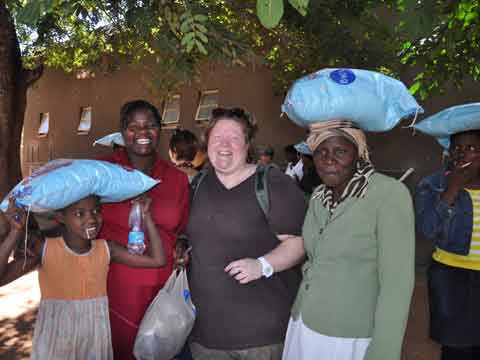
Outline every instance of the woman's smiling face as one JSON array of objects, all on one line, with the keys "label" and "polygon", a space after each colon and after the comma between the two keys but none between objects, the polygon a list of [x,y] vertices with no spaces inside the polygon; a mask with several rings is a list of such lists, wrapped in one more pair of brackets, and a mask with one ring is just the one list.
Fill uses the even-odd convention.
[{"label": "woman's smiling face", "polygon": [[147,110],[140,110],[133,113],[130,117],[126,127],[122,132],[127,150],[132,152],[136,155],[143,156],[148,156],[155,152],[158,143],[159,133],[159,128],[152,113]]},{"label": "woman's smiling face", "polygon": [[249,145],[246,141],[246,137],[244,129],[242,125],[234,120],[226,119],[220,119],[210,132],[208,140],[208,156],[211,163],[215,170],[219,173],[229,175],[234,174],[239,170],[243,169],[247,163],[247,160]]}]

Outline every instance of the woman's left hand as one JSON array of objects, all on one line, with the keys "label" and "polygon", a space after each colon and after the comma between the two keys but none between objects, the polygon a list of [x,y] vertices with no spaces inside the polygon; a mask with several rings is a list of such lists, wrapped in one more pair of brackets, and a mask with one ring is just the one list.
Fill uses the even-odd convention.
[{"label": "woman's left hand", "polygon": [[237,280],[241,284],[246,284],[250,282],[262,278],[262,267],[260,263],[257,259],[245,258],[230,263],[225,267],[224,271]]}]

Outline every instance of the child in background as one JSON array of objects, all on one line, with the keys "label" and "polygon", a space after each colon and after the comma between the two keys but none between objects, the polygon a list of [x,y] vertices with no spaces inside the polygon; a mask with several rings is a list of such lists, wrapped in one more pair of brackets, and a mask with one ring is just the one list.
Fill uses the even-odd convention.
[{"label": "child in background", "polygon": [[193,163],[199,150],[199,143],[195,134],[188,130],[176,130],[170,139],[169,146],[169,155],[171,160],[175,165],[179,169],[185,173],[188,177],[190,183],[198,172]]},{"label": "child in background", "polygon": [[15,199],[11,199],[5,215],[0,210],[0,216],[8,219],[10,230],[0,245],[0,286],[11,282],[23,275],[37,268],[41,294],[41,300],[34,332],[32,359],[66,360],[113,359],[107,294],[106,290],[107,276],[110,260],[134,267],[161,267],[166,263],[162,242],[149,213],[150,199],[145,197],[139,199],[150,244],[145,255],[132,255],[123,247],[114,242],[96,238],[102,225],[101,207],[98,197],[92,195],[72,204],[56,213],[56,220],[62,224],[62,237],[45,239],[39,235],[32,235],[31,255],[25,260],[21,258],[8,262],[9,256],[14,249],[17,242],[22,240],[25,235],[26,216],[24,210],[14,207]]}]

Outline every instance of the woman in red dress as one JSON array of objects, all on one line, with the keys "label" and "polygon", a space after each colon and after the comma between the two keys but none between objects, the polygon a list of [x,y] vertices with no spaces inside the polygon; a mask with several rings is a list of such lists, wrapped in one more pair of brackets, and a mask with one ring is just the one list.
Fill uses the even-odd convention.
[{"label": "woman in red dress", "polygon": [[[137,100],[124,104],[120,113],[121,130],[125,143],[125,148],[119,148],[110,155],[100,159],[136,169],[161,182],[146,193],[152,199],[151,213],[165,248],[167,262],[164,267],[156,269],[131,268],[120,264],[111,264],[108,276],[107,288],[110,307],[110,316],[114,357],[122,360],[135,359],[133,355],[133,346],[139,325],[148,306],[171,274],[174,261],[174,249],[177,235],[183,231],[188,216],[189,194],[187,175],[157,156],[156,148],[158,143],[160,123],[161,119],[157,109],[147,101]],[[126,246],[128,241],[128,219],[131,206],[129,201],[118,203],[104,204],[102,209],[104,222],[100,237],[114,241]]]}]

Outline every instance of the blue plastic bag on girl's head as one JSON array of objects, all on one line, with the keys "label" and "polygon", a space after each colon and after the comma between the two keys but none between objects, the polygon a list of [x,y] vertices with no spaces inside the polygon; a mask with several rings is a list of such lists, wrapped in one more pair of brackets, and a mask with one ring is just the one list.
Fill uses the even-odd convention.
[{"label": "blue plastic bag on girl's head", "polygon": [[282,111],[286,113],[291,120],[303,127],[308,127],[311,123],[341,118],[349,120],[354,122],[365,131],[381,132],[391,130],[402,118],[424,112],[422,108],[416,101],[402,82],[382,74],[372,71],[353,69],[324,69],[299,79],[290,88],[282,106]]},{"label": "blue plastic bag on girl's head", "polygon": [[115,145],[121,146],[125,146],[125,143],[122,135],[119,131],[114,133],[110,134],[96,140],[93,144],[93,146],[98,145],[96,144],[112,147]]},{"label": "blue plastic bag on girl's head", "polygon": [[312,155],[312,153],[308,145],[305,141],[303,141],[295,145],[294,146],[295,150],[299,153],[305,155]]},{"label": "blue plastic bag on girl's head", "polygon": [[414,125],[414,128],[428,135],[435,137],[440,144],[447,150],[450,146],[450,136],[460,132],[480,129],[480,103],[472,103],[462,105],[450,107],[424,119],[419,123]]},{"label": "blue plastic bag on girl's head", "polygon": [[103,161],[93,160],[81,160],[60,159],[49,162],[36,170],[31,174],[14,187],[0,205],[0,209],[4,211],[8,208],[8,198],[15,196],[17,204],[36,212],[43,212],[61,209],[90,195],[98,195],[102,202],[119,202],[137,196],[155,186],[159,182],[138,171],[125,168],[119,165]]}]

